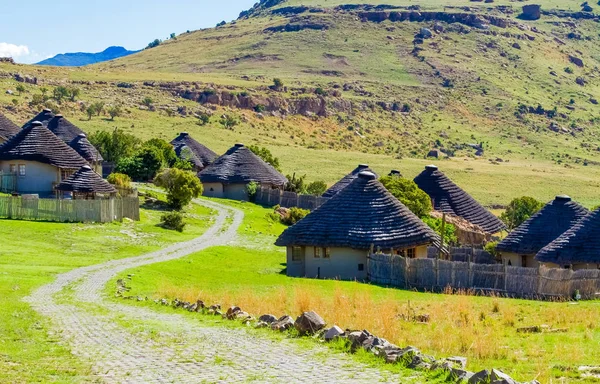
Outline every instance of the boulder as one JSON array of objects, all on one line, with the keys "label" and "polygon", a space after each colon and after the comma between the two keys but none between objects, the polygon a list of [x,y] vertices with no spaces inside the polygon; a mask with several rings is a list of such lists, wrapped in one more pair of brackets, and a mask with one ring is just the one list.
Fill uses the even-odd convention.
[{"label": "boulder", "polygon": [[512,47],[516,49],[521,49],[520,43],[519,45],[517,42],[516,42],[512,44]]},{"label": "boulder", "polygon": [[525,5],[522,7],[522,11],[521,18],[527,20],[536,20],[540,19],[541,15],[541,6],[536,4],[528,4],[530,5]]},{"label": "boulder", "polygon": [[277,321],[277,317],[271,314],[263,314],[265,315],[260,316],[258,320],[261,322],[268,323],[266,324],[271,324],[276,321]]},{"label": "boulder", "polygon": [[305,312],[297,318],[294,324],[295,327],[301,335],[313,334],[319,331],[325,327],[326,323],[318,314],[313,311],[308,311],[310,312]]},{"label": "boulder", "polygon": [[453,377],[457,382],[461,382],[468,381],[474,374],[473,372],[467,371],[463,369],[457,369],[455,368],[451,370],[451,373]]},{"label": "boulder", "polygon": [[243,311],[239,308],[241,307],[233,306],[229,308],[226,313],[225,316],[227,319],[232,320],[236,318],[238,313],[240,313]]},{"label": "boulder", "polygon": [[581,86],[585,86],[586,84],[586,80],[582,77],[577,77],[576,79],[576,83]]},{"label": "boulder", "polygon": [[519,384],[514,380],[508,375],[499,370],[495,369],[492,369],[490,377],[491,381],[492,384]]},{"label": "boulder", "polygon": [[403,348],[391,348],[385,351],[385,359],[387,363],[394,363],[400,361],[413,365],[413,361],[415,363],[414,368],[418,365],[423,366],[422,364],[426,361],[425,357],[422,359],[418,359],[418,355],[421,356],[421,352],[417,348],[410,346]]},{"label": "boulder", "polygon": [[578,57],[571,55],[569,55],[569,58],[570,62],[578,66],[579,67],[584,67],[584,64],[582,59]]},{"label": "boulder", "polygon": [[450,357],[446,358],[446,360],[454,365],[459,367],[463,369],[465,369],[467,364],[467,359],[466,357],[456,356],[452,356],[454,357]]},{"label": "boulder", "polygon": [[584,12],[593,12],[593,8],[588,4],[586,4],[582,6],[581,10]]},{"label": "boulder", "polygon": [[345,332],[339,327],[335,325],[326,331],[324,338],[327,341],[331,341],[335,339],[343,336]]},{"label": "boulder", "polygon": [[353,350],[359,346],[362,346],[365,341],[370,338],[375,337],[367,331],[363,330],[364,331],[356,331],[349,333],[348,338],[352,345]]},{"label": "boulder", "polygon": [[428,39],[433,37],[433,35],[432,31],[428,28],[423,27],[420,29],[419,36],[420,37],[424,39]]},{"label": "boulder", "polygon": [[489,370],[483,370],[476,373],[468,379],[467,383],[470,384],[480,384],[489,383],[491,374]]},{"label": "boulder", "polygon": [[276,321],[271,324],[271,329],[283,332],[284,331],[289,329],[293,327],[294,326],[294,322],[292,318],[288,315],[284,315]]}]

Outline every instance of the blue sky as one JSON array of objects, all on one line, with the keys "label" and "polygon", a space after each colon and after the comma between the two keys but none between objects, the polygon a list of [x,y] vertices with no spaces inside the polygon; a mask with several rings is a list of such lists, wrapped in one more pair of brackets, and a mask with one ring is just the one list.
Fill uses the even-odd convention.
[{"label": "blue sky", "polygon": [[156,38],[166,39],[173,31],[178,34],[190,30],[211,27],[222,20],[230,21],[236,18],[242,10],[248,9],[258,0],[224,0],[218,1],[200,0],[59,0],[51,2],[47,0],[2,0],[0,16],[0,56],[12,56],[17,61],[23,63],[37,62],[60,53],[73,52],[99,52],[112,45],[119,45],[131,50],[140,49]]}]

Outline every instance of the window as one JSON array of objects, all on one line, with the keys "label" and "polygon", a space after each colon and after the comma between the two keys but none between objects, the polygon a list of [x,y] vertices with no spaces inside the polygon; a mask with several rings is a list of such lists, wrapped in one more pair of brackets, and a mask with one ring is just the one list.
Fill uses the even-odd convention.
[{"label": "window", "polygon": [[292,247],[292,261],[302,261],[304,257],[304,251],[302,247]]},{"label": "window", "polygon": [[322,256],[322,248],[318,247],[314,247],[314,258],[321,258]]},{"label": "window", "polygon": [[358,271],[364,271],[364,264],[358,264]]},{"label": "window", "polygon": [[414,248],[408,248],[410,249],[406,249],[406,257],[409,258],[415,258],[416,256],[416,249]]},{"label": "window", "polygon": [[25,176],[26,174],[26,166],[23,164],[19,164],[18,167],[18,175],[21,176]]},{"label": "window", "polygon": [[329,248],[323,248],[323,250],[324,256],[322,256],[326,259],[330,259],[331,253],[331,249]]},{"label": "window", "polygon": [[12,174],[16,174],[17,172],[17,168],[16,164],[10,164],[9,169],[9,173]]}]

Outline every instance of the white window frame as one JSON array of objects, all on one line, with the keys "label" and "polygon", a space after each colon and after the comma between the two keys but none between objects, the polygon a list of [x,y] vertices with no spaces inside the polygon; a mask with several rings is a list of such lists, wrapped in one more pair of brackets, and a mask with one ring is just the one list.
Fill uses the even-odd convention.
[{"label": "white window frame", "polygon": [[26,165],[24,164],[19,164],[18,167],[18,175],[19,177],[23,177],[26,176]]}]

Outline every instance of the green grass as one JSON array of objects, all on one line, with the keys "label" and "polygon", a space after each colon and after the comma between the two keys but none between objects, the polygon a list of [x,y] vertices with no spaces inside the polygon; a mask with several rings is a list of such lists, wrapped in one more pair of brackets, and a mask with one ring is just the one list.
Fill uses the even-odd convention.
[{"label": "green grass", "polygon": [[[231,203],[248,213],[240,230],[240,240],[235,246],[217,247],[174,261],[137,268],[123,273],[136,275],[131,282],[131,294],[156,298],[202,299],[209,303],[219,303],[224,306],[239,305],[245,310],[258,315],[266,313],[297,315],[302,310],[316,310],[330,323],[353,329],[368,329],[401,345],[413,345],[439,357],[464,354],[469,360],[469,369],[501,368],[519,380],[537,379],[544,383],[565,376],[577,379],[577,375],[555,368],[561,366],[575,368],[580,365],[594,364],[594,351],[600,346],[600,330],[596,320],[600,312],[597,302],[553,303],[508,299],[445,295],[412,292],[353,282],[291,278],[285,276],[285,252],[271,245],[282,227],[271,223],[265,217],[270,210],[245,203]],[[541,324],[568,329],[567,333],[520,334],[515,331],[518,327]],[[399,316],[411,314],[430,314],[432,323],[425,325],[403,320]],[[107,292],[114,291],[114,283],[107,287]]]},{"label": "green grass", "polygon": [[210,224],[211,210],[194,205],[184,234],[159,228],[160,211],[141,209],[141,222],[126,222],[100,225],[96,224],[72,224],[0,220],[0,236],[2,243],[0,254],[0,324],[0,382],[89,382],[90,366],[76,359],[60,341],[60,335],[51,332],[49,321],[39,315],[21,300],[41,285],[51,282],[57,274],[79,267],[100,263],[110,260],[139,255],[159,249],[175,242],[185,241],[199,236]]}]

